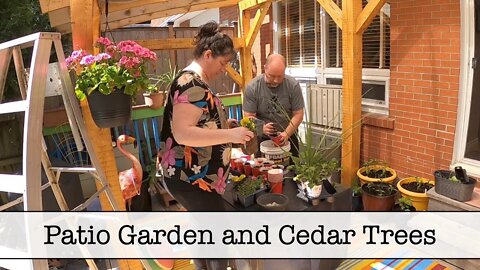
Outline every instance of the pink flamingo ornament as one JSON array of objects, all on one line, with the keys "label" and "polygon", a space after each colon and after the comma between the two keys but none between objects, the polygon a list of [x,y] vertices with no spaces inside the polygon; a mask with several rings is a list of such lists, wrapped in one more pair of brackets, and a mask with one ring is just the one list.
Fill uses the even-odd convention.
[{"label": "pink flamingo ornament", "polygon": [[127,143],[132,143],[136,146],[136,138],[125,135],[120,135],[117,139],[117,147],[128,159],[132,161],[133,167],[119,173],[119,179],[122,195],[129,206],[133,197],[140,194],[140,190],[142,182],[143,172],[141,165],[138,159],[131,153],[123,149],[123,145]]}]

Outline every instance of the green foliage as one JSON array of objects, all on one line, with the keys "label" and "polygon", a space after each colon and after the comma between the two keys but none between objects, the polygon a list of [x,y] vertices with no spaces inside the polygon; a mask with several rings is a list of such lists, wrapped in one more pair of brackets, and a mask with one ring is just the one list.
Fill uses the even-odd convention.
[{"label": "green foliage", "polygon": [[260,176],[256,178],[254,178],[248,177],[243,180],[235,185],[234,189],[239,195],[244,196],[244,197],[255,193],[255,192],[263,187],[263,178],[264,177]]},{"label": "green foliage", "polygon": [[366,184],[367,189],[369,193],[374,194],[378,196],[389,196],[395,194],[397,190],[394,185],[385,182],[379,181],[381,182],[370,182]]},{"label": "green foliage", "polygon": [[179,72],[175,66],[172,67],[171,63],[169,61],[169,70],[166,72],[159,75],[152,75],[150,78],[151,81],[154,81],[154,83],[149,85],[146,91],[144,92],[148,93],[152,93],[167,92],[170,87],[170,86],[176,77],[179,73]]},{"label": "green foliage", "polygon": [[379,178],[385,178],[386,176],[388,164],[385,161],[376,159],[370,159],[362,164],[362,166],[366,168],[365,173],[368,176],[377,172],[377,170],[376,168],[380,167],[381,172]]},{"label": "green foliage", "polygon": [[77,76],[75,91],[78,99],[82,100],[94,91],[98,91],[105,95],[109,95],[114,91],[122,89],[124,93],[131,96],[135,96],[139,92],[148,89],[150,82],[149,78],[146,73],[147,63],[154,63],[157,58],[155,53],[131,40],[122,41],[115,45],[107,38],[100,37],[97,41],[96,46],[100,48],[100,53],[96,55],[88,55],[85,51],[81,50],[74,51],[66,60],[68,67],[76,72]]},{"label": "green foliage", "polygon": [[402,211],[410,211],[413,206],[412,200],[410,198],[406,197],[401,197],[399,200],[399,205]]},{"label": "green foliage", "polygon": [[[31,34],[37,32],[48,32],[52,31],[47,14],[41,14],[40,5],[38,0],[23,0],[9,1],[5,0],[0,2],[0,17],[3,18],[0,24],[0,43]],[[4,100],[14,100],[20,98],[20,91],[18,86],[18,82],[12,60],[12,62],[9,67],[5,84]],[[30,53],[26,53],[24,52],[23,58],[26,64],[30,62]]]}]

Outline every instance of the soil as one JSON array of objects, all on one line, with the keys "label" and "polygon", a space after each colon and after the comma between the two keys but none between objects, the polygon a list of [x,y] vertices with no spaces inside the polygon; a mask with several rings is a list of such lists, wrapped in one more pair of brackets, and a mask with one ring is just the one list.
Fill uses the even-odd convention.
[{"label": "soil", "polygon": [[409,191],[410,191],[418,193],[423,193],[433,187],[433,185],[429,183],[423,183],[412,182],[408,183],[405,183],[401,185],[404,188]]},{"label": "soil", "polygon": [[362,187],[363,191],[376,196],[388,196],[392,195],[396,193],[396,189],[391,185],[387,183],[380,183],[376,182],[378,183],[374,183],[364,184]]},{"label": "soil", "polygon": [[367,171],[362,172],[362,175],[366,176],[370,178],[378,178],[376,179],[383,178],[387,178],[392,176],[392,174],[390,171],[376,170],[370,170],[368,174],[367,175]]}]

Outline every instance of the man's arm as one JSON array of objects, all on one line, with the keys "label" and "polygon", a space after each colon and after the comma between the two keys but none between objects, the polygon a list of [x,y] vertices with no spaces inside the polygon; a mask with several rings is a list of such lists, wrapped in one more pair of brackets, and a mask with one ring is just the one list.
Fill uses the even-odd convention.
[{"label": "man's arm", "polygon": [[289,124],[282,134],[281,134],[285,139],[286,140],[293,135],[294,135],[300,124],[302,123],[304,114],[304,110],[302,107],[302,109],[292,112],[292,116]]}]

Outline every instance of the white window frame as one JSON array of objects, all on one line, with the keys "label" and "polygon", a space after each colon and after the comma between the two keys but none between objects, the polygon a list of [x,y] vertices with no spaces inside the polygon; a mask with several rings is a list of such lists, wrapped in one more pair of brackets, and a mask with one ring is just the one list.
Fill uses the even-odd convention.
[{"label": "white window frame", "polygon": [[460,0],[461,18],[461,28],[460,33],[461,47],[459,88],[458,107],[453,157],[450,168],[451,170],[456,166],[461,166],[466,169],[469,175],[477,177],[480,177],[480,161],[472,159],[465,158],[465,153],[470,113],[473,79],[473,72],[471,59],[474,57],[475,36],[474,13],[474,0]]},{"label": "white window frame", "polygon": [[[326,51],[327,41],[326,34],[328,30],[325,22],[326,18],[324,9],[320,7],[320,13],[316,14],[317,18],[321,18],[320,26],[321,30],[321,46],[320,51],[318,51],[321,61],[316,61],[316,67],[288,67],[285,73],[298,79],[309,79],[316,78],[318,84],[325,84],[327,78],[342,78],[343,70],[342,68],[337,68],[325,67],[326,59]],[[385,84],[385,103],[380,103],[370,99],[362,99],[362,111],[377,113],[387,115],[389,114],[389,102],[390,80],[390,69],[362,68],[362,81],[366,83],[372,82]],[[279,13],[280,11],[278,2],[274,2],[273,9],[273,50],[276,54],[280,52],[280,37],[281,39],[279,20]],[[383,50],[383,43],[382,41],[380,50]],[[382,67],[384,59],[379,62]]]}]

